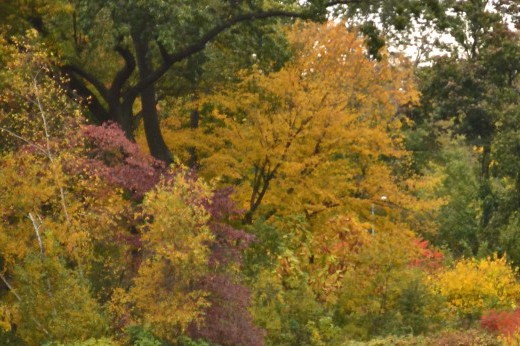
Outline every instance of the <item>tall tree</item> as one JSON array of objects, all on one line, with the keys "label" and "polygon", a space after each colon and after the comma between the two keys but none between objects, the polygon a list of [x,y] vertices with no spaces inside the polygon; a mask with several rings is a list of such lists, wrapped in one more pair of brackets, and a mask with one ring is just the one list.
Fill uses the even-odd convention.
[{"label": "tall tree", "polygon": [[[169,120],[166,140],[188,160],[186,148],[196,144],[200,154],[200,173],[208,177],[221,177],[223,183],[237,185],[237,198],[247,211],[245,222],[250,223],[255,215],[305,213],[311,218],[335,209],[347,206],[369,211],[371,202],[381,203],[381,196],[386,195],[397,205],[417,206],[417,198],[402,192],[412,188],[414,179],[408,180],[406,163],[409,153],[402,149],[400,127],[405,119],[399,111],[417,99],[411,72],[406,63],[394,56],[392,65],[390,59],[372,60],[366,56],[363,41],[342,25],[329,23],[321,26],[299,26],[289,35],[295,47],[295,59],[279,71],[267,75],[262,71],[255,71],[234,89],[218,90],[216,95],[203,98],[205,123],[197,132]],[[404,175],[401,182],[389,177],[396,171]]]},{"label": "tall tree", "polygon": [[[71,86],[79,94],[89,99],[89,107],[95,119],[99,121],[115,120],[124,130],[128,137],[132,138],[132,124],[134,120],[135,102],[140,96],[141,101],[139,112],[142,116],[148,145],[153,156],[167,162],[172,160],[171,153],[163,141],[156,104],[157,83],[175,65],[193,57],[218,41],[222,33],[229,29],[248,23],[259,23],[258,26],[272,25],[297,18],[324,20],[328,14],[328,9],[334,8],[337,13],[380,13],[385,23],[396,22],[420,13],[423,7],[431,8],[435,1],[407,1],[405,5],[401,2],[347,0],[277,1],[246,1],[208,0],[200,1],[195,4],[191,1],[164,2],[155,0],[143,1],[96,1],[75,0],[70,2],[60,1],[48,1],[26,4],[17,11],[15,6],[5,6],[38,31],[63,57],[62,69],[69,77]],[[393,15],[391,9],[398,5],[400,10]],[[17,0],[10,0],[9,4],[18,4]],[[50,8],[54,9],[51,16],[48,12]]]}]

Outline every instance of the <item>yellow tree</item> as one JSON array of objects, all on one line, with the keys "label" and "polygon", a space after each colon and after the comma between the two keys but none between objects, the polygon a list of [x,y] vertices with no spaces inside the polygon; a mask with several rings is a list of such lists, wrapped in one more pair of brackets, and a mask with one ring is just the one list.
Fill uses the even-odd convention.
[{"label": "yellow tree", "polygon": [[142,229],[143,253],[143,261],[129,290],[118,289],[113,297],[112,310],[115,318],[125,318],[130,307],[132,321],[151,328],[156,335],[171,341],[183,334],[191,323],[202,323],[204,311],[209,305],[207,292],[196,287],[208,271],[209,249],[213,236],[207,224],[210,216],[204,205],[211,198],[208,186],[187,176],[186,172],[181,172],[172,179],[160,183],[156,189],[147,194],[143,203],[142,217],[146,218]]},{"label": "yellow tree", "polygon": [[[421,227],[432,230],[430,225],[424,223],[420,213],[433,211],[439,201],[422,199],[426,191],[434,186],[435,181],[414,176],[409,173],[410,153],[404,149],[401,125],[409,120],[401,113],[401,109],[416,102],[418,98],[412,73],[405,59],[385,53],[380,61],[368,58],[362,37],[356,32],[347,30],[343,24],[328,23],[323,25],[296,25],[289,35],[294,51],[293,60],[279,71],[267,74],[260,70],[241,76],[243,80],[237,90],[215,90],[215,96],[200,101],[199,108],[206,110],[201,127],[197,130],[187,129],[173,117],[168,120],[171,132],[166,137],[177,153],[185,152],[188,161],[190,148],[197,147],[200,172],[208,178],[218,177],[221,183],[235,185],[237,192],[236,197],[246,210],[245,223],[252,222],[255,214],[263,216],[304,214],[310,225],[308,239],[278,258],[278,273],[284,278],[301,271],[316,298],[332,307],[355,278],[356,270],[394,283],[418,253],[415,232]],[[371,286],[355,288],[360,297],[345,297],[345,311],[352,311],[348,305],[355,301],[363,304],[373,299],[382,286],[373,280],[365,283]],[[392,309],[406,287],[395,285],[394,289],[387,289],[388,303],[365,311],[367,315],[378,316]],[[285,237],[299,239],[299,229],[283,218],[273,222]],[[410,275],[410,285],[418,276]],[[377,258],[378,251],[385,255]]]},{"label": "yellow tree", "polygon": [[323,25],[296,25],[290,35],[294,50],[294,60],[279,71],[268,75],[260,70],[243,77],[243,81],[236,90],[219,90],[219,95],[206,98],[205,103],[214,107],[199,130],[185,130],[171,118],[169,125],[175,135],[165,136],[176,139],[168,142],[178,150],[196,147],[200,158],[200,172],[207,177],[219,177],[223,183],[238,185],[237,197],[247,211],[245,222],[251,222],[255,213],[263,207],[263,214],[304,212],[311,217],[334,207],[348,207],[357,211],[369,210],[371,201],[379,200],[382,195],[389,196],[392,203],[412,207],[416,202],[415,198],[401,191],[410,186],[407,174],[394,175],[396,169],[406,170],[409,154],[404,150],[400,128],[406,118],[400,114],[401,108],[416,102],[418,94],[414,86],[411,72],[405,61],[387,54],[381,61],[369,59],[361,37],[341,24],[328,23]]},{"label": "yellow tree", "polygon": [[431,277],[430,285],[439,295],[445,298],[448,306],[448,318],[457,317],[471,321],[480,317],[483,311],[492,309],[503,310],[512,310],[518,306],[518,295],[520,291],[520,285],[517,281],[516,276],[517,269],[512,268],[505,257],[500,258],[496,256],[482,259],[463,259],[454,264],[454,268],[446,268],[435,275]]},{"label": "yellow tree", "polygon": [[116,221],[126,204],[116,190],[110,190],[98,179],[82,172],[72,174],[78,154],[70,142],[81,109],[67,101],[64,92],[57,87],[48,67],[49,56],[42,50],[27,44],[20,44],[17,49],[4,46],[0,40],[0,49],[8,67],[0,77],[0,130],[2,134],[0,146],[0,267],[0,304],[2,311],[2,330],[7,331],[16,325],[16,335],[29,344],[39,344],[51,340],[67,342],[103,335],[109,326],[103,316],[101,306],[95,298],[90,281],[93,275],[92,264],[97,260],[93,250],[96,242],[109,237],[118,226]]}]

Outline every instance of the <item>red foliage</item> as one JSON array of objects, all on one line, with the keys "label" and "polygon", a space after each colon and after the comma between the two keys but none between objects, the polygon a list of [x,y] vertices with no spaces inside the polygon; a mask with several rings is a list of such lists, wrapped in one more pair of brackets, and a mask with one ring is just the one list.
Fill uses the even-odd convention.
[{"label": "red foliage", "polygon": [[[202,338],[221,345],[241,345],[260,346],[264,344],[264,332],[255,326],[248,310],[250,299],[249,290],[241,284],[237,274],[228,269],[230,265],[240,264],[243,252],[255,238],[242,230],[234,228],[231,224],[240,222],[243,213],[230,198],[232,188],[215,190],[211,201],[203,203],[211,215],[209,226],[215,236],[215,240],[211,245],[210,266],[213,272],[206,276],[198,286],[210,292],[211,305],[206,312],[206,320],[203,326],[192,325],[189,332],[193,338]],[[156,185],[162,175],[169,179],[174,177],[173,173],[168,173],[167,167],[161,162],[142,152],[138,146],[126,138],[122,130],[115,123],[106,123],[101,126],[84,126],[81,131],[82,141],[86,150],[86,157],[76,164],[78,173],[85,171],[99,177],[111,185],[123,189],[138,203],[142,200],[143,196]],[[135,272],[140,261],[139,250],[141,246],[140,234],[135,231],[135,225],[130,225],[129,233],[117,235],[115,240],[129,245],[134,256]],[[196,172],[192,171],[186,174],[186,178],[194,181],[198,179]]]},{"label": "red foliage", "polygon": [[254,237],[240,229],[237,229],[232,226],[232,223],[241,222],[244,211],[237,208],[235,204],[230,197],[233,192],[233,188],[225,188],[214,191],[213,198],[206,206],[211,215],[210,228],[217,238],[212,247],[211,265],[215,267],[232,262],[241,263],[243,251],[254,241]]},{"label": "red foliage", "polygon": [[129,140],[117,124],[113,123],[106,123],[101,126],[95,126],[91,125],[83,126],[81,130],[87,150],[87,157],[82,160],[79,164],[80,169],[83,169],[92,174],[99,176],[112,185],[122,188],[131,195],[132,198],[141,199],[147,191],[154,187],[166,169],[165,164],[142,152],[136,143]]},{"label": "red foliage", "polygon": [[250,300],[250,293],[247,288],[234,280],[229,274],[221,273],[216,273],[207,276],[202,284],[202,288],[210,292],[210,297],[211,305],[206,311],[206,320],[203,326],[191,325],[189,333],[194,338],[202,338],[217,344],[225,346],[243,345],[244,346],[260,346],[264,345],[264,331],[254,325],[252,318],[247,310]]},{"label": "red foliage", "polygon": [[417,239],[414,242],[418,248],[419,252],[419,257],[413,260],[411,263],[412,266],[425,268],[426,269],[433,270],[438,268],[442,266],[442,262],[444,258],[443,253],[437,250],[433,249],[429,247],[429,242],[425,240]]},{"label": "red foliage", "polygon": [[212,246],[212,251],[210,262],[213,272],[205,278],[201,284],[201,288],[210,292],[210,298],[211,305],[206,311],[205,325],[200,326],[192,325],[190,329],[190,335],[195,338],[202,338],[224,346],[230,345],[259,346],[264,345],[264,331],[255,325],[248,311],[250,300],[250,292],[239,280],[236,275],[226,270],[227,264],[240,264],[243,252],[254,240],[253,236],[239,229],[234,228],[231,224],[235,222],[239,222],[242,218],[243,211],[238,209],[230,197],[233,191],[230,187],[215,191],[212,199],[206,206],[212,216],[209,225],[216,238]]},{"label": "red foliage", "polygon": [[517,310],[507,312],[503,311],[491,310],[483,314],[481,318],[481,327],[489,331],[498,333],[503,335],[508,336],[512,335],[520,329],[520,308],[515,309]]}]

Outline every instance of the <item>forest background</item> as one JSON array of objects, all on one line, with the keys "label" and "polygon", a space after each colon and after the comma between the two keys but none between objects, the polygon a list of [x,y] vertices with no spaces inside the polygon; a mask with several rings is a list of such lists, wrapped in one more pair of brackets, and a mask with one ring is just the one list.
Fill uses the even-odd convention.
[{"label": "forest background", "polygon": [[[514,345],[520,342],[520,285],[517,267],[520,263],[520,45],[517,29],[520,9],[514,0],[386,0],[302,1],[250,0],[102,0],[3,0],[0,11],[0,345],[225,345]],[[417,57],[405,56],[401,49],[414,46]],[[451,37],[443,43],[436,37]]]}]

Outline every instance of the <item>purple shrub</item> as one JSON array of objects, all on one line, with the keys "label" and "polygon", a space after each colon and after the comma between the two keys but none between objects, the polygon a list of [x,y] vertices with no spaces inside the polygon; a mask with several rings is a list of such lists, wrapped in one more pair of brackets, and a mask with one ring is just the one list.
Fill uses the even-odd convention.
[{"label": "purple shrub", "polygon": [[[203,203],[211,215],[209,226],[216,238],[211,244],[211,253],[209,265],[212,270],[197,286],[209,292],[211,305],[206,311],[206,317],[204,325],[191,325],[189,332],[192,337],[205,339],[225,346],[230,345],[264,346],[264,331],[255,326],[248,311],[250,296],[249,289],[240,283],[239,274],[231,270],[232,266],[240,265],[244,251],[254,240],[254,236],[232,226],[241,222],[244,211],[239,209],[230,197],[233,192],[233,188],[223,188],[215,191],[211,200]],[[162,176],[173,184],[174,172],[169,171],[163,163],[142,152],[137,145],[126,138],[122,130],[115,123],[106,123],[101,126],[84,126],[81,130],[81,143],[85,150],[85,157],[75,165],[78,173],[84,171],[97,176],[113,186],[122,188],[136,203],[133,208],[139,208],[138,204],[149,190],[153,189]],[[132,258],[131,272],[136,273],[141,259],[139,255],[142,246],[140,236],[135,226],[139,221],[129,217],[129,232],[116,235],[114,240],[130,247]],[[185,173],[188,180],[196,181],[198,177],[195,171]],[[194,200],[193,203],[201,203]]]},{"label": "purple shrub", "polygon": [[195,338],[202,338],[226,346],[236,345],[253,346],[259,346],[264,345],[264,331],[255,326],[248,310],[250,299],[250,293],[247,287],[241,284],[235,274],[227,270],[229,264],[241,264],[243,251],[253,242],[255,237],[230,225],[234,222],[241,222],[243,211],[237,208],[235,203],[231,200],[232,188],[226,188],[215,191],[212,200],[207,207],[212,217],[209,225],[216,238],[212,246],[210,265],[213,269],[213,273],[205,277],[201,284],[201,288],[210,292],[210,298],[211,305],[206,311],[205,325],[200,326],[192,325],[190,329],[190,335]]},{"label": "purple shrub", "polygon": [[247,346],[260,346],[264,345],[264,331],[258,327],[254,325],[252,318],[247,309],[250,301],[250,292],[246,287],[235,282],[229,274],[219,273],[215,273],[207,276],[202,284],[202,288],[210,292],[210,296],[211,306],[207,309],[206,314],[205,324],[202,326],[191,325],[189,333],[194,338],[202,338],[224,346],[240,345]]},{"label": "purple shrub", "polygon": [[140,200],[144,194],[155,186],[166,169],[165,164],[142,152],[136,143],[130,141],[116,123],[106,123],[100,126],[89,125],[82,127],[81,133],[84,139],[87,150],[87,154],[80,164],[83,169],[102,178],[111,185],[122,188],[135,199]]}]

